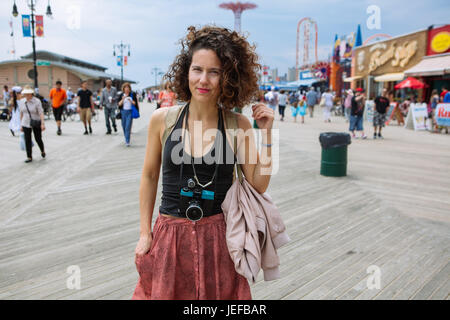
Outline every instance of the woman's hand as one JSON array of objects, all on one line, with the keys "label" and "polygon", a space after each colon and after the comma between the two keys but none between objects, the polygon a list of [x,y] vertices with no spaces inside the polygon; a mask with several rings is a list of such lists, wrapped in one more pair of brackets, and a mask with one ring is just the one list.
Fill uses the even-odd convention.
[{"label": "woman's hand", "polygon": [[152,235],[153,234],[148,234],[150,235],[141,235],[135,249],[135,264],[137,261],[137,259],[141,258],[149,251],[153,240]]},{"label": "woman's hand", "polygon": [[263,103],[259,103],[252,106],[252,110],[253,112],[252,117],[254,118],[259,129],[265,129],[270,130],[272,127],[274,119],[274,111]]}]

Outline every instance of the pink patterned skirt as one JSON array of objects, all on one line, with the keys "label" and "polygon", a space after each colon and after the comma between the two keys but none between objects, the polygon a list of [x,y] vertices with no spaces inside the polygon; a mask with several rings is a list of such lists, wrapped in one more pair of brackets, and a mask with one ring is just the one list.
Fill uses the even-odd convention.
[{"label": "pink patterned skirt", "polygon": [[156,220],[153,232],[153,241],[149,252],[135,263],[140,277],[132,297],[132,300],[251,300],[251,292],[247,279],[236,272],[228,251],[225,235],[226,227],[223,214],[218,214],[203,218],[197,222],[193,222],[187,219],[171,218],[159,215]]}]

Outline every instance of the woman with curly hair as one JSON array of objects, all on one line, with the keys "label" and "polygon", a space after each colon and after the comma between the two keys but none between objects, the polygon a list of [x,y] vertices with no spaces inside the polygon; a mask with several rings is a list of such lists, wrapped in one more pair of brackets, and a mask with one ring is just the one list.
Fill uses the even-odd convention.
[{"label": "woman with curly hair", "polygon": [[[255,50],[242,35],[224,28],[206,26],[200,29],[189,27],[187,36],[181,40],[181,51],[165,76],[179,100],[187,102],[184,106],[157,109],[152,115],[149,124],[146,151],[140,187],[140,237],[135,250],[135,262],[140,277],[132,299],[251,299],[250,287],[246,278],[236,272],[228,251],[225,236],[226,228],[221,205],[233,181],[234,162],[238,161],[247,180],[258,192],[264,193],[270,181],[271,161],[271,132],[274,116],[274,112],[263,103],[252,105],[252,115],[262,132],[262,154],[258,154],[249,119],[241,114],[232,112],[233,107],[242,108],[253,101],[258,95],[257,74],[260,68]],[[162,169],[162,197],[158,215],[152,232],[151,224],[161,165]],[[225,132],[230,114],[234,116],[238,127],[236,139],[231,139],[229,132]],[[169,115],[178,109],[178,114],[170,129]],[[199,194],[200,187],[202,200],[194,200],[193,194]],[[210,140],[204,138],[210,130]]]}]

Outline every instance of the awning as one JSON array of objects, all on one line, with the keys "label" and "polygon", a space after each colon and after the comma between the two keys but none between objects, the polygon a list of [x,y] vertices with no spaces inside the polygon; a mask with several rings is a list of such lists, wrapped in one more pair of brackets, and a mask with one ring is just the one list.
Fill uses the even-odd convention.
[{"label": "awning", "polygon": [[404,73],[390,73],[379,76],[374,77],[374,81],[379,82],[386,82],[395,81],[399,81],[404,79]]},{"label": "awning", "polygon": [[430,56],[424,57],[419,63],[404,72],[406,76],[435,76],[439,75],[450,74],[450,54],[446,54]]},{"label": "awning", "polygon": [[361,76],[355,76],[353,77],[348,77],[343,79],[344,82],[351,82],[355,80],[361,79],[363,77]]}]

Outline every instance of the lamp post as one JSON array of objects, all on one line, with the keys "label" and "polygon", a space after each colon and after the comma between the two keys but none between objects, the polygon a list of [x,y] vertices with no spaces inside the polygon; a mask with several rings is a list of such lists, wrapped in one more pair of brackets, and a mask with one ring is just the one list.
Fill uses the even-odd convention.
[{"label": "lamp post", "polygon": [[[33,56],[34,84],[36,93],[38,93],[38,77],[36,60],[37,60],[36,54],[35,37],[35,9],[37,0],[28,0],[27,3],[31,11],[31,15],[32,37],[32,42]],[[15,0],[14,1],[12,16],[17,17],[19,13],[18,12],[17,6]],[[48,4],[46,14],[50,19],[52,17],[52,13],[50,5],[50,0],[48,0]]]},{"label": "lamp post", "polygon": [[163,75],[164,74],[161,70],[160,68],[156,67],[155,67],[150,70],[152,70],[152,74],[156,75],[155,76],[155,88],[157,85],[157,76]]},{"label": "lamp post", "polygon": [[128,44],[123,44],[122,40],[120,44],[121,45],[113,45],[113,55],[116,56],[116,50],[115,52],[116,47],[119,51],[120,49],[120,58],[121,74],[121,78],[120,87],[122,86],[123,82],[123,71],[124,57],[123,52],[125,48],[128,49],[128,53],[127,56],[130,56],[130,45]]}]

